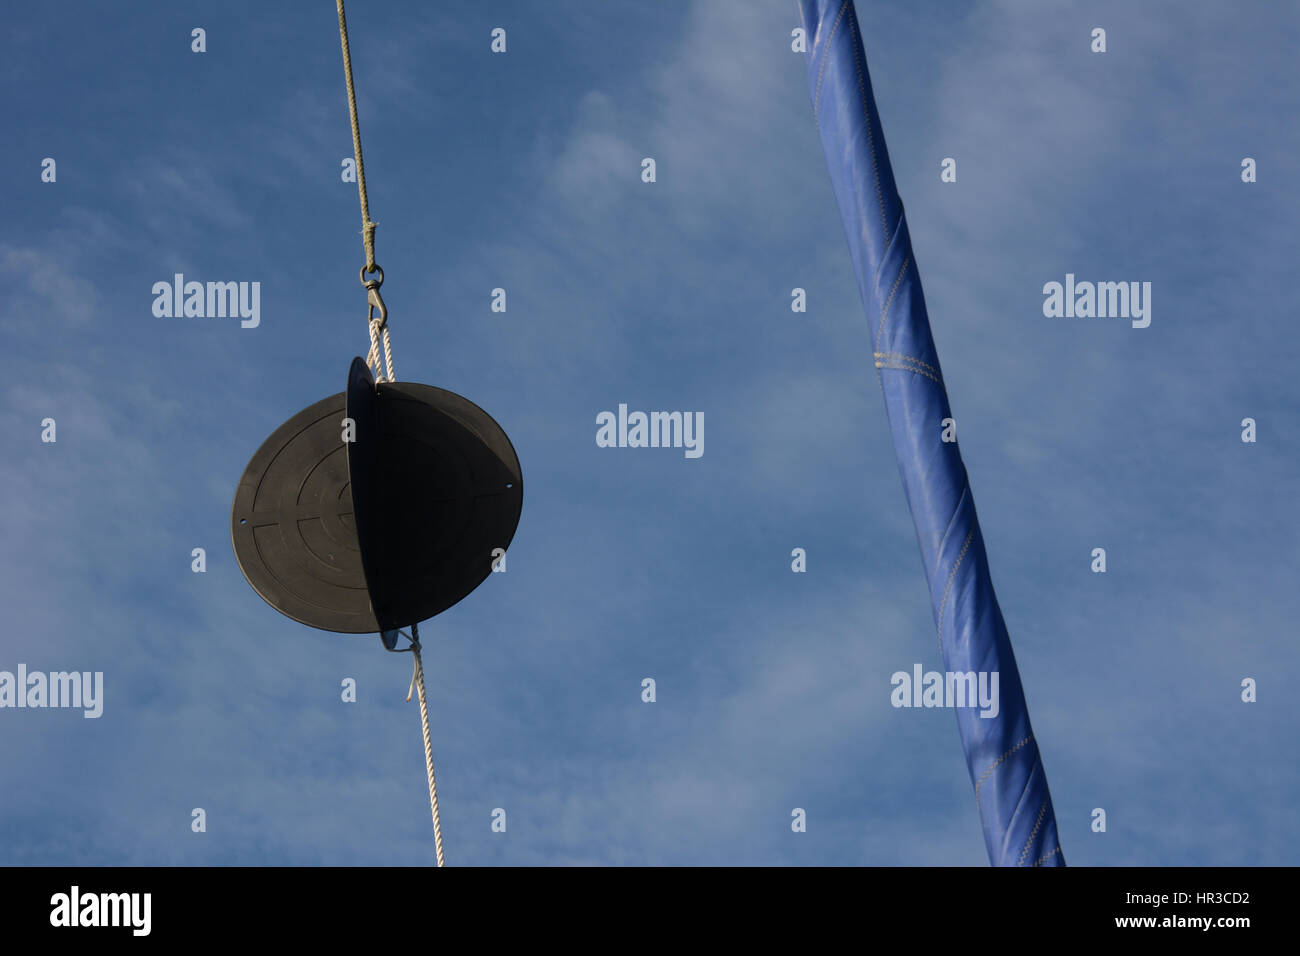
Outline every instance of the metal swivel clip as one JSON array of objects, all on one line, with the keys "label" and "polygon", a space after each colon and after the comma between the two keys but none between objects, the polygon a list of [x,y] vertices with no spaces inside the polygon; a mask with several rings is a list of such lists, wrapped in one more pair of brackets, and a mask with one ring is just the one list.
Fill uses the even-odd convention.
[{"label": "metal swivel clip", "polygon": [[366,266],[361,267],[360,277],[363,284],[368,291],[369,315],[368,320],[376,331],[382,331],[386,325],[387,317],[387,310],[379,291],[384,279],[382,267],[376,265],[373,270],[378,273],[376,278],[366,279]]}]

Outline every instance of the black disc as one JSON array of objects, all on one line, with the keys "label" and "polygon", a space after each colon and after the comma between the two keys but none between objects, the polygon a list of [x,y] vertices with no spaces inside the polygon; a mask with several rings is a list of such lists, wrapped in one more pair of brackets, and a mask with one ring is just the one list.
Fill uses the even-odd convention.
[{"label": "black disc", "polygon": [[373,613],[361,560],[349,478],[347,445],[344,441],[345,393],[339,393],[309,406],[278,428],[253,455],[240,481],[232,510],[232,541],[239,566],[252,587],[269,605],[305,625],[343,633],[372,633],[380,629]]},{"label": "black disc", "polygon": [[405,627],[430,618],[462,600],[491,573],[494,549],[508,549],[521,515],[523,486],[519,460],[505,432],[484,410],[455,392],[416,383],[381,383],[371,392],[352,376],[348,395],[356,409],[359,440],[374,396],[381,439],[376,449],[359,447],[350,459],[361,555],[375,617],[382,631]]},{"label": "black disc", "polygon": [[288,617],[317,628],[346,633],[390,632],[428,619],[460,601],[490,574],[495,553],[509,548],[522,510],[522,475],[512,444],[498,424],[473,402],[445,389],[413,383],[374,383],[366,364],[358,357],[350,369],[347,391],[313,404],[279,427],[254,455],[240,481],[232,511],[232,542],[242,572],[261,597]]}]

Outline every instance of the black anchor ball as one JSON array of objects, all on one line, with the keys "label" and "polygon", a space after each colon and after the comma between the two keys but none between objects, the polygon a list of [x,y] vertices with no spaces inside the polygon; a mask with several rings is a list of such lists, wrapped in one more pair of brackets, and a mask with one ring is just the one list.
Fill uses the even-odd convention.
[{"label": "black anchor ball", "polygon": [[519,460],[505,432],[484,410],[455,392],[416,383],[374,381],[364,360],[357,358],[351,363],[347,391],[316,402],[280,426],[253,455],[239,483],[232,510],[231,531],[237,562],[250,585],[272,607],[300,623],[345,634],[391,631],[428,619],[459,602],[491,573],[494,557],[509,547],[521,515],[523,486]]}]

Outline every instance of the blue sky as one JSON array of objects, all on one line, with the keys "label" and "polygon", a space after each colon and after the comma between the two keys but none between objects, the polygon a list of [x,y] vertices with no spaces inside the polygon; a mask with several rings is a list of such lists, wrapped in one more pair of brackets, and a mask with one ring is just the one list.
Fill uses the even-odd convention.
[{"label": "blue sky", "polygon": [[[367,172],[400,378],[460,391],[502,423],[519,453],[527,490],[507,569],[422,629],[444,837],[450,865],[679,864],[986,865],[983,839],[952,713],[889,706],[893,671],[940,667],[919,551],[898,476],[864,317],[809,103],[805,61],[790,50],[793,2],[583,3],[352,4],[350,26]],[[994,575],[1053,795],[1065,858],[1074,865],[1300,863],[1296,618],[1298,543],[1296,244],[1300,14],[1285,4],[897,3],[858,4],[870,68]],[[382,653],[378,639],[317,632],[274,613],[242,579],[228,540],[234,486],[255,449],[285,418],[343,387],[349,360],[366,349],[357,192],[338,172],[351,147],[334,9],[329,6],[185,3],[35,7],[0,36],[7,136],[0,158],[0,298],[7,344],[0,354],[2,669],[103,671],[105,712],[0,709],[0,864],[427,864],[433,859],[417,706],[405,701],[410,659]],[[1045,318],[1042,286],[1071,272],[1081,279],[1151,281],[1152,324]],[[196,280],[261,282],[261,323],[153,316],[151,286],[179,271]],[[705,451],[597,448],[595,417],[616,407],[704,412]],[[1092,548],[1107,548],[1108,573],[1090,573]],[[1108,53],[1088,52],[1095,26],[1107,29]],[[958,182],[939,181],[942,158],[958,159]],[[207,548],[207,573],[191,573],[191,548]],[[808,573],[790,572],[793,547],[807,549]],[[807,289],[808,312],[790,311],[791,288]],[[1240,182],[1244,156],[1258,161],[1258,183]],[[508,53],[488,51],[496,26],[507,29]],[[190,52],[191,28],[206,29],[207,53]],[[1258,702],[1240,701],[1242,678],[1258,680]],[[57,420],[57,443],[40,442],[42,418]],[[207,810],[207,833],[190,832],[193,807]],[[807,810],[807,833],[790,832],[793,807]],[[656,158],[657,183],[640,182],[644,156]],[[489,311],[496,286],[507,288],[508,312]],[[57,160],[57,182],[40,182],[42,158]],[[340,701],[343,678],[357,679],[358,702]],[[1090,832],[1094,807],[1107,810],[1107,833]],[[1257,443],[1239,440],[1246,416],[1258,421]],[[645,676],[657,680],[657,702],[640,701]],[[507,832],[490,832],[495,807],[507,810]]]}]

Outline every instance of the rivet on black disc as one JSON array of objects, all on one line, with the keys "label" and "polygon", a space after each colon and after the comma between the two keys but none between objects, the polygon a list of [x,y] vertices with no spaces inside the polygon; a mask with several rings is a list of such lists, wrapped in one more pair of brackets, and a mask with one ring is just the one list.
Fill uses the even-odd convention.
[{"label": "rivet on black disc", "polygon": [[255,453],[241,477],[232,508],[231,538],[239,566],[252,587],[267,603],[291,618],[309,626],[343,633],[372,633],[379,630],[369,599],[354,518],[347,447],[343,440],[345,393],[338,393],[309,406],[278,428]]}]

